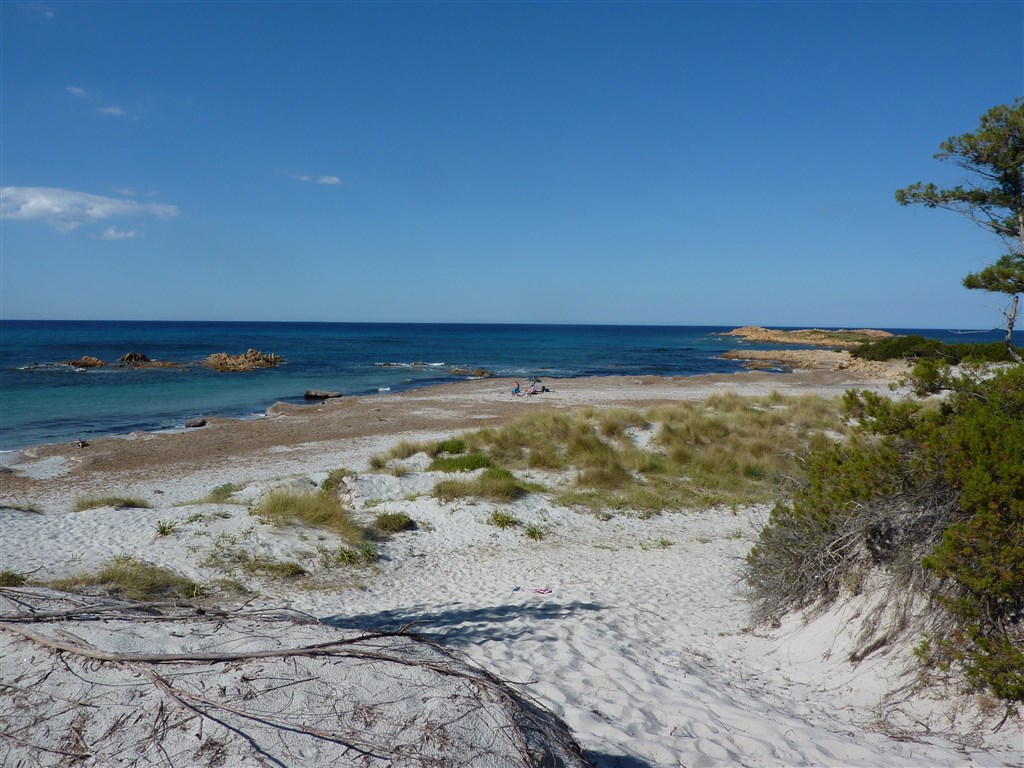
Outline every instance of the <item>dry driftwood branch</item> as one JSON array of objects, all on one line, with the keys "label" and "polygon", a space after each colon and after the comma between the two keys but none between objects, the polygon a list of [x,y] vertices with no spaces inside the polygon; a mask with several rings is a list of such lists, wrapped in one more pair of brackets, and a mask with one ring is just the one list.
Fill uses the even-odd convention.
[{"label": "dry driftwood branch", "polygon": [[[146,606],[143,614],[134,606],[103,604],[19,615],[15,621],[0,621],[0,630],[52,651],[55,668],[73,676],[87,693],[76,694],[89,709],[47,709],[44,702],[25,709],[37,718],[11,732],[12,742],[31,750],[32,733],[47,733],[70,757],[92,753],[93,760],[116,756],[138,765],[174,764],[182,749],[168,750],[198,716],[198,728],[187,732],[199,761],[225,747],[221,736],[203,736],[203,721],[216,726],[231,739],[245,742],[253,760],[278,767],[293,764],[295,745],[311,739],[324,745],[318,759],[333,765],[336,758],[362,763],[447,765],[445,744],[465,744],[462,756],[466,761],[520,759],[523,765],[586,765],[582,751],[562,723],[511,684],[463,659],[459,654],[405,628],[290,647],[240,651],[160,653],[115,653],[96,648],[104,643],[95,635],[77,636],[61,627],[44,635],[25,624],[76,620],[78,627],[103,627],[112,619],[141,627],[153,620],[203,621],[186,606]],[[94,711],[125,687],[124,676],[110,678],[112,669],[124,669],[132,681],[126,686],[151,704],[114,717],[112,723],[79,722],[77,712]],[[382,690],[358,684],[364,699],[339,696],[339,680],[316,672],[345,660],[368,663],[351,668],[393,681]],[[253,625],[286,624],[278,611],[248,615],[223,613],[211,627],[212,635],[226,630],[251,641],[261,635]],[[261,675],[260,659],[272,665],[287,664],[284,670]],[[46,690],[22,689],[22,696],[42,695],[53,702]],[[145,692],[160,691],[159,712]],[[164,704],[185,709],[188,717],[174,716]],[[218,665],[218,671],[207,674],[202,665]],[[440,678],[455,680],[454,686],[438,684]],[[211,681],[220,695],[205,692]],[[165,664],[173,671],[164,674],[155,669]],[[276,732],[278,748],[268,741]],[[421,672],[398,672],[399,667]],[[130,735],[144,729],[142,738]]]}]

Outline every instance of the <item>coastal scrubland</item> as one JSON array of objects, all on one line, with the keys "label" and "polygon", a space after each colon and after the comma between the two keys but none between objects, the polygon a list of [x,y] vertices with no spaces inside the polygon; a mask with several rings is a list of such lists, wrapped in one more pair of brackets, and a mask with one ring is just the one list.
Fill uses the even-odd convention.
[{"label": "coastal scrubland", "polygon": [[[222,457],[209,448],[210,467],[183,476],[180,464],[164,475],[126,471],[22,483],[20,506],[39,506],[31,515],[6,506],[3,585],[30,601],[54,587],[98,600],[172,601],[215,613],[233,601],[271,611],[284,604],[349,629],[413,626],[462,649],[503,676],[520,679],[580,737],[600,765],[614,765],[614,755],[667,763],[721,759],[765,766],[788,762],[827,763],[839,753],[869,762],[953,766],[966,749],[978,765],[998,765],[1008,752],[985,752],[992,728],[1020,729],[1021,522],[1024,376],[1019,367],[1000,371],[938,368],[919,371],[895,392],[828,373],[829,386],[782,391],[789,378],[749,374],[747,389],[714,382],[689,398],[686,383],[644,377],[604,391],[596,382],[561,383],[545,397],[511,398],[503,382],[484,381],[381,400],[354,400],[321,413],[354,421],[358,407],[379,424],[405,410],[409,422],[435,426],[364,438],[278,441],[276,450]],[[837,695],[848,697],[850,738],[829,731]],[[51,531],[36,553],[16,542],[42,540],[45,524],[55,519],[76,521]],[[288,415],[250,428],[291,432]],[[915,719],[926,724],[931,746],[911,741]],[[484,427],[450,429],[457,412],[466,426],[488,414]],[[705,719],[715,735],[680,737],[681,726],[704,732]],[[894,671],[897,661],[916,665],[909,679]],[[153,439],[156,446],[195,436],[166,435]],[[839,695],[839,681],[850,674],[858,681]],[[53,489],[29,499],[24,488]],[[872,729],[856,725],[872,711]],[[294,422],[316,424],[303,411]],[[77,499],[92,500],[72,516]]]}]

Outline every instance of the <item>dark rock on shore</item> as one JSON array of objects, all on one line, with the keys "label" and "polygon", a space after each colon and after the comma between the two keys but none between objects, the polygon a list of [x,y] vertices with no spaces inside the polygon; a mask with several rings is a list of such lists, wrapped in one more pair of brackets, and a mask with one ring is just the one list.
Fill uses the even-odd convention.
[{"label": "dark rock on shore", "polygon": [[304,397],[308,400],[323,400],[331,398],[338,398],[342,396],[342,393],[337,391],[311,390],[306,390]]},{"label": "dark rock on shore", "polygon": [[118,363],[126,364],[130,365],[148,363],[152,361],[145,354],[137,352],[129,352],[118,359]]},{"label": "dark rock on shore", "polygon": [[186,420],[185,427],[190,429],[203,427],[207,425],[207,421],[202,418],[194,418],[187,421]]}]

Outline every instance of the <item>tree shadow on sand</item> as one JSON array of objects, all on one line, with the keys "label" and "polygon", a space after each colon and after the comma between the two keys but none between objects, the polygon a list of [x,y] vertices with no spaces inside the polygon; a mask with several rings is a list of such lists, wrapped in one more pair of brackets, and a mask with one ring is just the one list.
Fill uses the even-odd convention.
[{"label": "tree shadow on sand", "polygon": [[551,620],[561,620],[583,611],[593,612],[603,610],[599,604],[575,601],[567,604],[544,603],[521,605],[505,605],[469,608],[459,603],[451,603],[440,605],[421,605],[350,616],[334,616],[321,618],[322,623],[341,629],[368,631],[392,631],[403,629],[440,641],[457,644],[474,643],[491,640],[514,640],[535,632],[539,623]]},{"label": "tree shadow on sand", "polygon": [[654,764],[636,757],[621,755],[612,755],[601,752],[597,752],[586,750],[584,754],[587,760],[596,768],[654,768]]}]

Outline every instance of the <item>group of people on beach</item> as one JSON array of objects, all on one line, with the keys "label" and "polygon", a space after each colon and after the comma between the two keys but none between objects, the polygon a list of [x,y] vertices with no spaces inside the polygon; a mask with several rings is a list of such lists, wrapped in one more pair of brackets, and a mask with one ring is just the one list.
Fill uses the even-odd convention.
[{"label": "group of people on beach", "polygon": [[512,396],[519,396],[532,395],[551,391],[545,386],[538,386],[539,382],[535,379],[525,391],[521,390],[520,383],[518,380],[512,392]]}]

